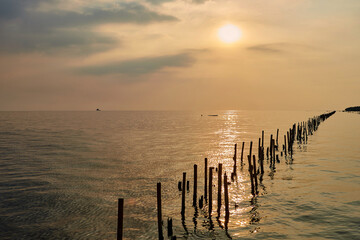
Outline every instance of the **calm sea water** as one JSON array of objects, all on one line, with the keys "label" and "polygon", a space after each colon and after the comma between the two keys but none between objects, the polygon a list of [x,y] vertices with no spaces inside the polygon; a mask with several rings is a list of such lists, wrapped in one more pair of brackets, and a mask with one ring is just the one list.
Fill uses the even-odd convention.
[{"label": "calm sea water", "polygon": [[[186,171],[191,182],[193,165],[197,163],[199,180],[198,187],[199,194],[203,194],[204,158],[209,158],[209,167],[222,163],[229,176],[233,165],[234,143],[241,145],[244,140],[247,155],[250,141],[254,141],[254,150],[263,129],[265,133],[265,148],[269,145],[270,134],[276,134],[276,129],[280,128],[279,143],[283,145],[283,136],[293,123],[304,121],[323,112],[221,111],[205,112],[0,112],[0,239],[115,239],[117,222],[117,198],[125,198],[124,229],[125,239],[157,239],[156,204],[156,182],[162,182],[163,206],[163,218],[173,217],[174,233],[181,239],[360,239],[360,114],[338,112],[323,123],[306,144],[295,144],[293,162],[281,157],[274,173],[267,167],[258,197],[252,198],[247,166],[238,169],[238,175],[229,187],[230,203],[230,220],[227,231],[224,227],[224,207],[219,218],[208,219],[202,210],[195,213],[192,203],[192,190],[187,195],[185,222],[180,221],[181,195],[176,186],[182,175]],[[217,186],[214,191],[214,216],[216,211]],[[213,118],[207,114],[219,114]]]}]

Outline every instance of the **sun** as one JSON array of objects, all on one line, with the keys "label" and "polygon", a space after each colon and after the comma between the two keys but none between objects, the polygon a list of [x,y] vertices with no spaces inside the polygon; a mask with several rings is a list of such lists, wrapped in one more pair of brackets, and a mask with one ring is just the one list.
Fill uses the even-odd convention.
[{"label": "sun", "polygon": [[226,24],[218,29],[218,36],[221,41],[225,43],[233,43],[237,41],[241,38],[242,34],[241,30],[236,26],[232,24]]}]

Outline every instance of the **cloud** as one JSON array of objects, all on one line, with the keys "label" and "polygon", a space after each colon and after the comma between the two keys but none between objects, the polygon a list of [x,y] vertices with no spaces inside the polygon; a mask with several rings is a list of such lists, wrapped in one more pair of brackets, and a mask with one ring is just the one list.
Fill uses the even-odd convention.
[{"label": "cloud", "polygon": [[94,66],[90,66],[77,69],[78,73],[89,75],[100,75],[117,74],[134,75],[138,75],[150,73],[163,69],[167,67],[187,67],[192,65],[195,60],[189,53],[183,53],[179,54],[173,55],[168,55],[153,57],[139,58],[131,60],[112,63],[102,65]]},{"label": "cloud", "polygon": [[83,49],[89,46],[89,51],[101,51],[117,45],[117,41],[110,37],[93,32],[92,28],[97,25],[109,23],[151,24],[156,22],[177,21],[176,17],[159,13],[137,3],[119,3],[118,7],[112,8],[86,8],[79,12],[62,10],[40,11],[35,9],[44,0],[2,0],[0,3],[0,36],[0,51],[5,52],[38,51],[42,51],[46,52],[51,49],[57,49],[78,46]]},{"label": "cloud", "polygon": [[171,2],[176,0],[145,0],[145,1],[155,5],[157,5],[167,2]]},{"label": "cloud", "polygon": [[208,1],[211,1],[209,0],[192,0],[193,3],[198,4],[202,4]]},{"label": "cloud", "polygon": [[308,51],[313,51],[318,50],[318,49],[312,46],[306,45],[305,44],[293,43],[281,42],[279,43],[259,44],[248,47],[247,50],[255,51],[260,52],[267,54],[279,54],[296,51],[303,51],[301,52]]},{"label": "cloud", "polygon": [[284,51],[281,48],[284,43],[273,43],[271,44],[264,44],[254,45],[247,48],[248,50],[261,52],[266,53],[281,53]]},{"label": "cloud", "polygon": [[[144,0],[147,2],[155,5],[159,5],[166,2],[173,2],[177,0]],[[187,0],[191,2],[191,3],[198,4],[202,4],[208,1],[211,1],[209,0]]]},{"label": "cloud", "polygon": [[69,54],[89,54],[107,50],[120,45],[120,41],[112,37],[95,33],[90,31],[72,30],[58,30],[56,31],[51,31],[45,34],[31,33],[32,32],[26,33],[18,32],[7,36],[0,40],[0,52],[7,53],[35,52],[50,53],[59,52]]}]

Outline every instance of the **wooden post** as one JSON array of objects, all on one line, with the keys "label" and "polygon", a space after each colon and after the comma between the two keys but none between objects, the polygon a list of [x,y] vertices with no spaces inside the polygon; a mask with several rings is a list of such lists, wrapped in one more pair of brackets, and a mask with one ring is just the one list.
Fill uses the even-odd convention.
[{"label": "wooden post", "polygon": [[122,240],[123,234],[123,213],[124,199],[120,198],[118,200],[118,218],[117,235],[117,240]]},{"label": "wooden post", "polygon": [[264,145],[264,130],[262,130],[262,142],[261,146],[263,149]]},{"label": "wooden post", "polygon": [[261,157],[261,138],[259,138],[258,145],[258,158],[260,161]]},{"label": "wooden post", "polygon": [[228,186],[227,176],[225,172],[224,177],[224,187],[225,203],[225,209],[226,215],[228,218],[229,214],[229,201]]},{"label": "wooden post", "polygon": [[285,156],[287,155],[287,150],[286,139],[286,135],[284,135],[284,144],[285,148],[284,146]]},{"label": "wooden post", "polygon": [[276,146],[278,149],[278,139],[279,129],[277,129],[276,142]]},{"label": "wooden post", "polygon": [[199,208],[202,209],[203,207],[203,199],[204,201],[203,196],[201,196],[199,200]]},{"label": "wooden post", "polygon": [[212,187],[213,173],[213,169],[215,168],[211,167],[209,169],[209,194],[208,192],[209,196],[209,217],[211,216],[212,210]]},{"label": "wooden post", "polygon": [[258,186],[257,175],[257,171],[256,162],[255,155],[253,155],[253,174],[255,181],[256,194],[257,192],[258,194]]},{"label": "wooden post", "polygon": [[244,146],[245,142],[242,142],[242,146],[241,157],[241,165],[243,165],[243,158]]},{"label": "wooden post", "polygon": [[272,156],[273,168],[275,168],[275,139],[272,139],[272,143],[273,141],[272,146],[273,146],[272,153],[273,151]]},{"label": "wooden post", "polygon": [[222,181],[222,165],[223,164],[219,163],[218,168],[218,212],[220,216],[221,204],[221,197]]},{"label": "wooden post", "polygon": [[233,171],[236,176],[237,164],[237,144],[235,144],[235,145],[234,149],[235,147],[234,160],[233,158],[234,162],[234,170]]},{"label": "wooden post", "polygon": [[252,146],[253,144],[251,140],[250,145],[249,155],[252,156]]},{"label": "wooden post", "polygon": [[290,138],[289,131],[287,131],[287,137],[288,149],[289,154],[290,152]]},{"label": "wooden post", "polygon": [[167,227],[168,225],[168,237],[171,237],[173,235],[172,222],[172,218],[168,218],[167,223],[168,223]]},{"label": "wooden post", "polygon": [[184,215],[185,213],[185,189],[186,185],[185,187],[186,179],[186,172],[183,172],[183,179],[182,184],[183,182],[182,189],[182,207],[181,214]]},{"label": "wooden post", "polygon": [[163,240],[164,239],[163,235],[162,226],[162,215],[161,198],[161,182],[157,183],[157,205],[158,221],[158,232],[159,240]]},{"label": "wooden post", "polygon": [[194,184],[193,189],[193,206],[196,206],[197,204],[197,166],[198,165],[194,164],[194,181],[193,186]]},{"label": "wooden post", "polygon": [[263,156],[260,160],[260,164],[261,174],[264,174],[264,158]]},{"label": "wooden post", "polygon": [[208,160],[209,159],[205,158],[205,165],[204,172],[205,170],[204,175],[204,179],[205,177],[204,182],[205,180],[204,185],[204,193],[205,203],[207,200],[207,174]]},{"label": "wooden post", "polygon": [[251,161],[251,158],[249,154],[248,156],[249,171],[250,175],[251,185],[252,194],[255,195],[255,190],[254,186],[253,173]]},{"label": "wooden post", "polygon": [[272,143],[273,145],[273,136],[271,133],[270,140],[270,164],[272,160],[272,154],[273,150],[272,152],[273,147]]}]

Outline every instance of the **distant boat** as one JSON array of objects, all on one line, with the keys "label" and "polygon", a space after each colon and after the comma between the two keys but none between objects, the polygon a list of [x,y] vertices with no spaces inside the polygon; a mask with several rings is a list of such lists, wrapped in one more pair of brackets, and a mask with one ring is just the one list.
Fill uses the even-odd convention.
[{"label": "distant boat", "polygon": [[97,108],[96,111],[101,111],[101,110]]},{"label": "distant boat", "polygon": [[210,116],[219,116],[217,115],[207,115]]}]

